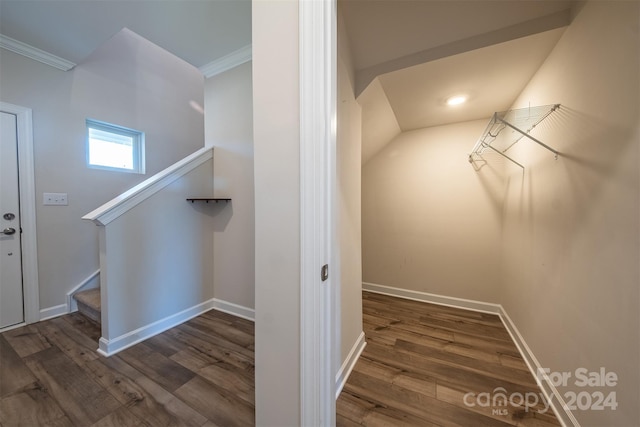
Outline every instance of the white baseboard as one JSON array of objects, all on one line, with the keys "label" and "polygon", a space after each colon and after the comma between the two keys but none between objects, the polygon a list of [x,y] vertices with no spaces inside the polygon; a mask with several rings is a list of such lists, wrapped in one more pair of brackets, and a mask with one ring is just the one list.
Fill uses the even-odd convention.
[{"label": "white baseboard", "polygon": [[482,312],[493,314],[500,314],[501,310],[501,306],[497,304],[446,296],[418,291],[392,287],[369,283],[363,283],[363,290],[365,291],[387,295],[413,300],[447,306]]},{"label": "white baseboard", "polygon": [[579,427],[580,425],[565,403],[560,393],[546,376],[540,380],[538,373],[543,368],[529,347],[502,305],[498,304],[458,298],[386,286],[369,283],[363,283],[363,290],[365,291],[418,301],[498,315],[506,328],[533,376],[541,389],[561,424],[565,427],[571,426]]},{"label": "white baseboard", "polygon": [[336,375],[336,399],[338,398],[348,378],[366,345],[365,336],[364,332],[361,332],[343,363],[340,369]]},{"label": "white baseboard", "polygon": [[60,304],[62,305],[55,306],[40,310],[40,321],[46,320],[60,316],[69,313],[68,310],[67,304]]},{"label": "white baseboard", "polygon": [[248,320],[255,322],[255,310],[253,309],[229,302],[213,298],[213,309],[233,315]]},{"label": "white baseboard", "polygon": [[212,299],[150,324],[133,331],[110,340],[105,339],[104,337],[100,338],[98,352],[103,355],[108,357],[145,340],[187,321],[212,309],[231,314],[254,322],[255,314],[254,310],[246,307],[214,298]]},{"label": "white baseboard", "polygon": [[536,381],[546,398],[555,414],[562,425],[566,427],[569,426],[579,427],[580,425],[576,418],[568,408],[561,394],[549,379],[545,373],[541,379],[539,374],[543,367],[539,362],[511,319],[501,305],[501,310],[500,317],[503,323]]},{"label": "white baseboard", "polygon": [[68,292],[66,296],[67,306],[67,312],[70,313],[74,312],[78,310],[76,301],[72,296],[82,290],[87,290],[97,288],[100,286],[100,268],[93,273],[72,289]]},{"label": "white baseboard", "polygon": [[152,323],[110,340],[100,337],[98,352],[104,356],[111,356],[121,351],[189,320],[214,308],[215,303],[213,298],[209,300],[170,316]]}]

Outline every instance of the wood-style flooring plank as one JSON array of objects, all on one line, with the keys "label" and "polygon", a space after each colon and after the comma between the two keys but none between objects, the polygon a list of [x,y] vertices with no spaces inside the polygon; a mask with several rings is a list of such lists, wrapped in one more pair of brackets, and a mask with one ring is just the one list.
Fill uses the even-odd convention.
[{"label": "wood-style flooring plank", "polygon": [[151,379],[159,384],[171,392],[175,391],[194,377],[195,373],[185,368],[162,354],[155,352],[144,343],[140,343],[123,351],[118,354],[120,358],[143,373]]},{"label": "wood-style flooring plank", "polygon": [[343,426],[359,425],[370,426],[389,426],[441,427],[441,424],[436,424],[423,418],[414,416],[408,412],[383,404],[370,401],[357,393],[353,394],[347,389],[341,393],[340,399],[336,403],[337,407],[336,426]]},{"label": "wood-style flooring plank", "polygon": [[55,346],[35,354],[25,359],[26,364],[42,384],[47,388],[70,419],[77,425],[90,425],[117,409],[121,406],[109,393],[97,384],[77,365]]},{"label": "wood-style flooring plank", "polygon": [[184,349],[186,346],[182,343],[177,340],[166,334],[160,334],[145,340],[144,344],[152,350],[169,358]]},{"label": "wood-style flooring plank", "polygon": [[31,372],[11,346],[1,334],[0,336],[0,398],[3,397],[32,383],[36,380]]},{"label": "wood-style flooring plank", "polygon": [[507,393],[537,393],[542,397],[533,377],[499,317],[495,315],[397,298],[368,292],[363,292],[363,326],[367,343],[337,402],[337,426],[360,425],[364,426],[383,425],[496,426],[550,427],[560,425],[552,412],[545,410],[544,402],[532,408],[514,406],[493,408],[480,405],[477,399],[479,393],[492,393],[503,390]]},{"label": "wood-style flooring plank", "polygon": [[229,323],[233,328],[244,332],[250,335],[255,335],[255,327],[254,322],[249,320],[232,315],[231,314],[216,310],[211,310],[200,316],[204,319],[208,319],[214,317],[221,320]]},{"label": "wood-style flooring plank", "polygon": [[202,331],[208,334],[213,334],[245,348],[252,346],[254,342],[252,334],[238,329],[232,328],[232,323],[216,317],[210,316],[206,318],[195,318],[188,322],[186,324]]},{"label": "wood-style flooring plank", "polygon": [[5,339],[9,342],[16,353],[23,358],[51,347],[50,343],[43,337],[34,325],[28,325],[23,327],[14,329],[4,333]]},{"label": "wood-style flooring plank", "polygon": [[188,323],[184,323],[175,328],[183,332],[184,332],[190,336],[228,351],[240,354],[250,358],[254,357],[254,350],[248,346],[242,345],[234,342],[223,336],[221,336],[213,330],[204,330]]},{"label": "wood-style flooring plank", "polygon": [[139,418],[145,420],[153,427],[159,427],[179,425],[190,426],[201,426],[207,419],[139,371],[117,357],[112,358],[97,360],[88,365],[101,385],[106,389],[135,415]]},{"label": "wood-style flooring plank", "polygon": [[50,426],[71,427],[75,425],[67,416],[57,403],[40,383],[35,382],[19,390],[0,399],[0,425],[5,426]]},{"label": "wood-style flooring plank", "polygon": [[197,371],[199,375],[207,380],[252,405],[255,405],[255,400],[254,379],[252,375],[230,364],[221,361],[204,367]]},{"label": "wood-style flooring plank", "polygon": [[101,336],[101,328],[99,324],[89,319],[83,315],[78,312],[76,312],[63,316],[59,319],[66,321],[76,329],[81,332],[97,344]]},{"label": "wood-style flooring plank", "polygon": [[206,352],[194,347],[188,347],[169,357],[173,360],[190,370],[196,372],[202,368],[212,364],[216,363],[220,360],[211,355]]},{"label": "wood-style flooring plank", "polygon": [[166,331],[166,333],[187,345],[194,351],[202,354],[204,357],[209,356],[219,360],[224,360],[240,368],[253,372],[254,366],[254,354],[252,350],[248,350],[215,336],[209,336],[197,330],[181,325]]},{"label": "wood-style flooring plank", "polygon": [[174,328],[108,358],[97,353],[100,326],[76,313],[37,323],[0,334],[0,427],[26,426],[159,427],[179,426],[194,427],[225,427],[231,425],[253,425],[255,421],[254,408],[254,380],[253,325],[248,320],[213,311],[193,319],[181,329]]},{"label": "wood-style flooring plank", "polygon": [[121,408],[109,414],[92,425],[91,427],[153,427],[153,426],[133,415],[129,409],[125,407],[121,407]]},{"label": "wood-style flooring plank", "polygon": [[[368,343],[361,357],[382,363],[392,367],[418,373],[435,378],[439,382],[445,382],[452,385],[470,389],[468,391],[480,392],[506,386],[510,388],[516,388],[517,384],[498,379],[472,371],[461,369],[436,359],[431,359],[415,353],[410,353],[398,351],[392,347],[379,345],[375,343]],[[535,385],[532,385],[531,389],[536,390]]]},{"label": "wood-style flooring plank", "polygon": [[461,369],[489,376],[497,379],[525,385],[531,383],[531,373],[508,367],[502,366],[499,361],[489,362],[479,358],[464,356],[424,346],[403,340],[398,340],[393,348],[400,352],[414,353],[426,358]]},{"label": "wood-style flooring plank", "polygon": [[[355,393],[379,404],[386,404],[401,411],[417,418],[421,418],[429,422],[443,426],[507,426],[507,423],[497,423],[481,414],[463,410],[456,410],[455,406],[447,402],[430,397],[422,393],[417,393],[395,385],[387,386],[385,382],[355,370],[351,374],[344,390]],[[374,390],[384,389],[383,395]]]},{"label": "wood-style flooring plank", "polygon": [[212,421],[218,425],[231,427],[236,426],[255,426],[255,420],[254,406],[216,385],[211,383],[198,375],[189,382],[177,390],[176,389],[175,395]]},{"label": "wood-style flooring plank", "polygon": [[56,318],[46,322],[41,322],[34,324],[34,327],[46,338],[48,342],[56,346],[78,365],[80,366],[89,361],[94,360],[100,357],[96,351],[98,344],[60,318]]}]

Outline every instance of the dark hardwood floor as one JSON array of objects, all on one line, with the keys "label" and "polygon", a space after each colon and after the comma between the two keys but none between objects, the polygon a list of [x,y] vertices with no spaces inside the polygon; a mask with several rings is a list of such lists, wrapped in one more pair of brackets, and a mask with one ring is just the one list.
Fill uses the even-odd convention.
[{"label": "dark hardwood floor", "polygon": [[[95,352],[100,334],[99,326],[76,313],[9,331],[0,335],[0,425],[7,427],[22,426],[153,426],[254,426],[254,326],[251,322],[213,310],[106,359]],[[368,344],[337,401],[337,425],[342,426],[501,426],[512,425],[546,427],[559,425],[551,409],[545,412],[543,403],[527,409],[517,397],[542,399],[533,378],[497,316],[412,301],[363,292],[364,327]],[[500,392],[514,403],[501,407]]]},{"label": "dark hardwood floor", "polygon": [[504,426],[511,425],[545,427],[560,425],[551,409],[545,410],[544,399],[525,363],[498,316],[363,292],[363,319],[367,345],[349,378],[337,402],[337,426]]},{"label": "dark hardwood floor", "polygon": [[118,426],[207,426],[251,426],[255,424],[254,405],[254,323],[212,310],[181,325],[108,358],[100,356],[96,351],[100,331],[99,326],[76,313],[5,332],[0,335],[0,425],[5,427],[24,426]]}]

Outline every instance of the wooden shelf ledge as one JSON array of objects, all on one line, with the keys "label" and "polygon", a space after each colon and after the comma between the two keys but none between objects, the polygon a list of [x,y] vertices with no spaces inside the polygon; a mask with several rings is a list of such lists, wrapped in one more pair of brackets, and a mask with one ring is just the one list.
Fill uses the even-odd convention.
[{"label": "wooden shelf ledge", "polygon": [[222,202],[227,202],[227,203],[231,201],[231,198],[187,198],[186,200],[191,202],[192,203],[197,202],[195,201],[209,203],[210,201],[214,201],[215,203]]}]

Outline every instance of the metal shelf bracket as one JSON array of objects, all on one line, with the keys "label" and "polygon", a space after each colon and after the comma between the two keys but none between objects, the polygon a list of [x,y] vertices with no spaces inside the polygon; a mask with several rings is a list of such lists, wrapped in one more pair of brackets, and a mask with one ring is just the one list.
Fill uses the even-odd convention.
[{"label": "metal shelf bracket", "polygon": [[[554,104],[541,106],[510,110],[503,112],[497,112],[493,115],[481,137],[477,141],[468,157],[468,161],[473,164],[480,160],[485,163],[482,154],[488,149],[498,154],[524,169],[523,165],[512,158],[505,153],[523,138],[525,137],[553,153],[556,161],[560,152],[531,135],[531,131],[547,117],[560,108],[560,104]],[[506,146],[503,144],[497,148],[493,145],[505,128],[509,128],[519,134],[515,140],[507,141]]]}]

